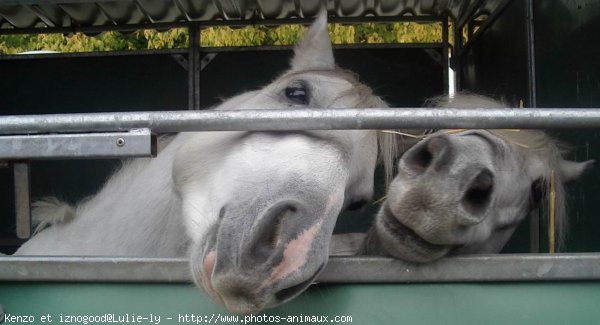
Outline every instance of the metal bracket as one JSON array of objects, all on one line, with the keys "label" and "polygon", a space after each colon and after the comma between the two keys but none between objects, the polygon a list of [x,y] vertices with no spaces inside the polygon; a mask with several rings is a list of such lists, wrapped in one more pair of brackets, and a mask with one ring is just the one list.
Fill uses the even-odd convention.
[{"label": "metal bracket", "polygon": [[156,156],[156,138],[149,129],[137,129],[127,132],[60,134],[16,135],[0,136],[0,159],[5,160],[38,159],[79,158],[110,158],[119,157]]},{"label": "metal bracket", "polygon": [[444,66],[443,61],[443,56],[435,50],[431,49],[425,49],[426,54],[435,62],[441,66]]},{"label": "metal bracket", "polygon": [[201,63],[200,70],[203,71],[214,59],[218,54],[219,53],[208,53],[202,58]]},{"label": "metal bracket", "polygon": [[183,68],[183,69],[187,71],[188,69],[188,62],[187,58],[183,55],[179,54],[174,54],[170,56]]}]

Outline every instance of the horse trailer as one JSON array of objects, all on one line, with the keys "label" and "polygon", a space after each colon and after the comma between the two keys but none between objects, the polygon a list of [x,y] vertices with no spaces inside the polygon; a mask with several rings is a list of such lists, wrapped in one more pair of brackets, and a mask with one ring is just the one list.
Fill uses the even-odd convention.
[{"label": "horse trailer", "polygon": [[[600,322],[600,237],[595,236],[600,202],[592,198],[600,172],[597,167],[568,189],[569,235],[556,254],[545,206],[538,209],[523,222],[500,254],[451,257],[427,264],[413,264],[381,256],[332,256],[323,271],[306,291],[288,303],[250,315],[234,315],[193,286],[187,261],[182,258],[62,256],[10,256],[32,235],[31,204],[37,197],[54,196],[74,203],[93,195],[124,158],[157,156],[157,134],[193,131],[250,131],[394,129],[542,129],[571,145],[570,160],[582,161],[599,157],[600,101],[600,2],[592,0],[387,0],[290,1],[100,0],[9,0],[0,2],[0,36],[82,32],[91,36],[111,31],[188,29],[189,48],[71,53],[30,53],[0,56],[0,256],[0,280],[0,320],[5,322],[150,323],[322,322],[372,324],[423,323],[465,324],[546,323],[590,324]],[[325,7],[330,23],[346,24],[412,22],[440,24],[440,42],[333,45],[337,65],[354,72],[394,109],[340,109],[272,111],[207,110],[222,99],[270,82],[289,66],[293,46],[201,46],[201,29],[213,26],[308,24]],[[502,111],[472,110],[463,114],[452,109],[434,112],[422,106],[427,99],[455,90],[500,97],[513,108]],[[334,234],[366,231],[378,210],[374,203],[359,211],[345,212],[338,218]],[[377,170],[376,194],[384,196],[385,186]]]}]

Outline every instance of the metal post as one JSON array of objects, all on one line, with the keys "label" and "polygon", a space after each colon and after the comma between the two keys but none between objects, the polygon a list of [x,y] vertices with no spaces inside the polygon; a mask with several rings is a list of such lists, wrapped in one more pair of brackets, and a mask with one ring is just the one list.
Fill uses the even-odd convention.
[{"label": "metal post", "polygon": [[448,29],[448,16],[444,15],[442,22],[442,41],[443,45],[442,50],[442,58],[443,80],[444,80],[443,84],[447,94],[448,94],[449,90],[449,71],[448,73],[449,65],[449,57],[448,48],[449,48],[448,44],[449,40]]},{"label": "metal post", "polygon": [[[527,43],[528,82],[528,107],[537,108],[536,85],[535,48],[534,39],[533,10],[533,0],[527,0],[526,15]],[[539,209],[537,209],[531,214],[530,221],[530,253],[538,253],[540,244],[539,242],[540,238],[540,216]]]},{"label": "metal post", "polygon": [[31,236],[31,225],[30,202],[30,170],[28,161],[13,164],[14,178],[15,198],[16,226],[17,238],[26,239]]},{"label": "metal post", "polygon": [[188,65],[188,110],[200,110],[200,28],[198,24],[191,24],[188,29],[189,31]]},{"label": "metal post", "polygon": [[535,60],[535,48],[533,6],[533,0],[527,0],[526,16],[527,40],[527,50],[528,72],[528,86],[529,103],[528,107],[534,108],[537,107],[536,73]]},{"label": "metal post", "polygon": [[462,76],[462,71],[461,56],[460,54],[462,50],[462,42],[463,42],[461,30],[458,24],[456,20],[453,24],[454,44],[452,51],[452,66],[455,71],[455,92],[462,90],[462,86],[461,82]]}]

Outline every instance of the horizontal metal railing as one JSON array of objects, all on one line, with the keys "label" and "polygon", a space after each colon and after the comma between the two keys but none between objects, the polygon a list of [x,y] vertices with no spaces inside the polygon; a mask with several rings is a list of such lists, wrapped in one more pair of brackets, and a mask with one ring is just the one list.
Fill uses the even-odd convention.
[{"label": "horizontal metal railing", "polygon": [[[338,283],[389,283],[426,282],[483,282],[600,280],[600,254],[578,253],[580,254],[560,254],[550,255],[544,254],[486,255],[447,258],[429,264],[412,264],[389,258],[369,256],[347,257],[331,257],[325,269],[317,278],[317,282]],[[95,282],[191,282],[190,269],[187,260],[182,258],[138,258],[116,257],[0,257],[0,281]]]},{"label": "horizontal metal railing", "polygon": [[537,128],[541,129],[554,128],[600,128],[600,109],[581,108],[507,109],[494,109],[482,108],[464,109],[442,108],[363,108],[361,109],[303,109],[269,110],[226,110],[138,112],[116,113],[93,113],[38,115],[0,116],[0,134],[18,134],[92,132],[127,131],[133,129],[149,129],[155,132],[217,131],[273,131],[296,130],[353,129],[391,129],[396,128],[411,129],[482,128]]},{"label": "horizontal metal railing", "polygon": [[[149,132],[222,131],[269,131],[347,129],[400,129],[497,128],[600,128],[600,109],[579,108],[513,109],[372,108],[368,109],[304,109],[282,110],[184,111],[0,116],[0,139],[21,135],[25,139],[32,136],[55,138],[57,134],[75,135],[79,139],[85,139],[86,134],[96,139],[102,132],[138,132],[143,129],[145,136]],[[600,254],[574,254],[528,255],[497,255],[448,258],[434,263],[417,265],[382,257],[332,257],[317,281],[355,283],[366,282],[449,282],[596,280],[600,280]],[[185,259],[84,257],[0,257],[0,281],[95,281],[190,282],[189,267]],[[109,138],[110,145],[119,145],[114,139]]]}]

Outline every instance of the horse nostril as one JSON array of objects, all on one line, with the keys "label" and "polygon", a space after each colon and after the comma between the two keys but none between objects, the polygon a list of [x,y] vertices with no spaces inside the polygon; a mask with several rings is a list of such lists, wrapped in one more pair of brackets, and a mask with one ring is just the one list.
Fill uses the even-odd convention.
[{"label": "horse nostril", "polygon": [[444,136],[438,136],[430,139],[420,146],[413,149],[414,151],[407,153],[407,157],[405,161],[408,167],[414,171],[421,173],[428,169],[432,165],[434,161],[437,161],[436,165],[446,165],[446,160],[442,156],[446,155],[449,145],[448,139]]},{"label": "horse nostril", "polygon": [[256,225],[257,229],[257,233],[255,234],[253,243],[250,246],[250,254],[257,259],[267,259],[275,247],[278,246],[282,233],[284,221],[298,212],[298,206],[292,202],[281,202],[267,209],[262,217],[258,220],[259,224]]},{"label": "horse nostril", "polygon": [[423,146],[410,155],[406,161],[408,166],[413,170],[421,172],[426,170],[429,166],[433,159],[433,155],[430,150],[428,146]]},{"label": "horse nostril", "polygon": [[493,191],[494,183],[494,178],[492,172],[486,168],[477,175],[469,185],[461,201],[462,205],[467,212],[473,215],[478,216],[482,215],[486,210],[491,200],[491,195]]}]

